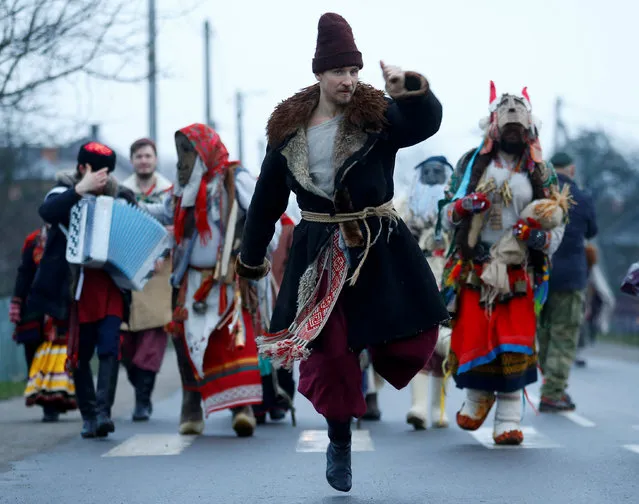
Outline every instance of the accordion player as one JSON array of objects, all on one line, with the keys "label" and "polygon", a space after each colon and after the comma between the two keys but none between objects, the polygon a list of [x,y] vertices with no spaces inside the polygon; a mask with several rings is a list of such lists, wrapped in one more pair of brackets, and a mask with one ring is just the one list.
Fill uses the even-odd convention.
[{"label": "accordion player", "polygon": [[127,202],[108,196],[97,196],[87,195],[72,208],[67,235],[66,259],[71,264],[75,264],[88,268],[104,269],[112,278],[119,288],[127,290],[141,291],[153,274],[157,260],[168,255],[171,247],[171,239],[169,233],[158,221],[142,210]]}]

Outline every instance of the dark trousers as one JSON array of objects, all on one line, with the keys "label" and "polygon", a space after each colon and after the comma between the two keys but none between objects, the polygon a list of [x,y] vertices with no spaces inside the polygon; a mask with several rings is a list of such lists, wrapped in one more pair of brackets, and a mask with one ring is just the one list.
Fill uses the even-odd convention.
[{"label": "dark trousers", "polygon": [[[80,324],[79,339],[78,365],[74,375],[78,405],[84,420],[95,418],[99,413],[109,417],[115,396],[115,391],[117,383],[118,361],[121,318],[113,316],[109,316],[97,322],[85,324]],[[96,350],[100,363],[98,372],[97,391],[94,385],[90,362]]]}]

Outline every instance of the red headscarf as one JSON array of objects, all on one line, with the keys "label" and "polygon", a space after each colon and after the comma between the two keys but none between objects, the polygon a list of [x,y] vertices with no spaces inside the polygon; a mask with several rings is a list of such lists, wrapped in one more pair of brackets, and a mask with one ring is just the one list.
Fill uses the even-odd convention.
[{"label": "red headscarf", "polygon": [[[218,134],[214,129],[204,124],[194,123],[175,132],[184,134],[191,143],[207,169],[201,180],[195,203],[195,221],[198,232],[202,241],[206,242],[212,236],[207,214],[207,184],[217,175],[222,173],[234,163],[228,161],[229,154]],[[181,205],[181,197],[177,202],[175,210],[174,229],[176,241],[179,243],[183,237],[186,211]]]}]

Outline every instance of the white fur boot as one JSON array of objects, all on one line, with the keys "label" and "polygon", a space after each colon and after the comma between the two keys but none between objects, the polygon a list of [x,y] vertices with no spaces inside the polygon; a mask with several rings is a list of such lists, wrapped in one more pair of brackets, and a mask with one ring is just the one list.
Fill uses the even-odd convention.
[{"label": "white fur boot", "polygon": [[424,430],[427,426],[428,411],[427,410],[427,400],[429,385],[429,375],[423,372],[418,372],[410,382],[411,390],[411,408],[408,413],[406,418],[406,422],[412,425],[417,430]]},{"label": "white fur boot", "polygon": [[484,422],[490,411],[495,401],[495,396],[493,392],[473,389],[466,389],[466,398],[456,418],[458,426],[463,429],[473,431],[479,429]]},{"label": "white fur boot", "polygon": [[497,393],[497,402],[495,415],[493,439],[497,445],[518,445],[522,443],[524,438],[520,427],[522,408],[522,391],[507,393]]},{"label": "white fur boot", "polygon": [[449,425],[449,420],[446,414],[445,407],[442,411],[441,407],[442,397],[445,402],[445,395],[448,385],[448,380],[442,377],[438,377],[432,376],[431,379],[433,388],[431,398],[432,426],[436,428],[447,428]]}]

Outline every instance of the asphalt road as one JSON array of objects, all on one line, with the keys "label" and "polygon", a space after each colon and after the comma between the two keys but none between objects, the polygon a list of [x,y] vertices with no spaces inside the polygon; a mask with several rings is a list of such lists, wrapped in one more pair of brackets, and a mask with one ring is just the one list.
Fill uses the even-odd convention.
[{"label": "asphalt road", "polygon": [[[348,495],[332,490],[324,480],[326,435],[324,423],[306,400],[297,396],[298,426],[293,428],[289,419],[260,427],[253,438],[239,439],[232,434],[229,412],[216,413],[208,419],[204,436],[183,438],[176,434],[180,395],[176,392],[155,403],[153,420],[144,425],[131,423],[129,407],[121,407],[115,434],[104,440],[81,440],[75,419],[65,422],[77,432],[0,469],[0,503],[32,503],[149,504],[174,503],[265,504],[376,503],[380,504],[463,503],[639,503],[639,396],[635,391],[639,380],[639,362],[625,351],[609,351],[589,352],[588,368],[574,370],[570,392],[579,408],[575,415],[537,415],[527,403],[524,420],[526,440],[522,447],[495,448],[491,439],[492,415],[483,430],[468,434],[453,424],[447,429],[413,432],[404,420],[409,404],[409,390],[396,391],[386,383],[379,396],[383,415],[381,422],[365,422],[354,436],[353,489]],[[451,389],[446,408],[451,419],[461,403],[463,392]],[[3,451],[10,425],[0,421]],[[538,386],[529,388],[529,396],[538,396]],[[166,365],[163,379],[176,370]]]}]

